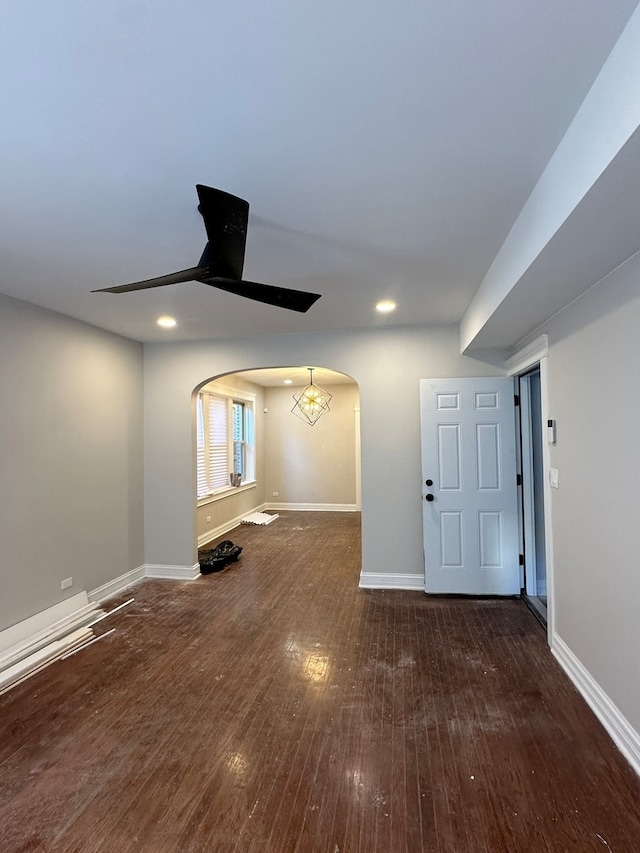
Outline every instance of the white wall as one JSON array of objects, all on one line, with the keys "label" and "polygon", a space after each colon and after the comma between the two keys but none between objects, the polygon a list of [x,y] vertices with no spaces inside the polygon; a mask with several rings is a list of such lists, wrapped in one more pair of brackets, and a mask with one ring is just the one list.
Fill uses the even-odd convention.
[{"label": "white wall", "polygon": [[[83,590],[91,590],[143,564],[142,399],[142,346],[73,320],[8,297],[0,296],[0,572],[3,581],[0,599],[0,631]],[[61,581],[72,576],[74,586],[62,592]]]},{"label": "white wall", "polygon": [[293,394],[300,392],[302,387],[271,387],[266,389],[266,448],[265,473],[267,501],[281,503],[349,506],[356,507],[356,416],[355,409],[359,402],[358,387],[352,384],[327,385],[324,390],[332,394],[329,411],[312,426],[292,414]]},{"label": "white wall", "polygon": [[557,420],[557,444],[550,448],[550,465],[559,470],[559,490],[552,490],[556,633],[604,691],[635,730],[640,733],[640,616],[637,603],[640,575],[640,450],[638,425],[640,421],[640,361],[637,342],[640,325],[640,255],[636,256],[546,324],[542,330],[549,334],[549,416]]},{"label": "white wall", "polygon": [[496,369],[473,358],[460,356],[457,326],[418,329],[363,330],[355,332],[261,337],[245,340],[175,344],[149,344],[144,347],[145,422],[145,527],[146,563],[189,567],[195,563],[196,520],[193,498],[195,473],[191,405],[192,389],[213,375],[255,368],[313,364],[348,374],[359,384],[361,405],[363,568],[365,572],[423,574],[419,409],[419,382],[420,378],[496,374]]}]

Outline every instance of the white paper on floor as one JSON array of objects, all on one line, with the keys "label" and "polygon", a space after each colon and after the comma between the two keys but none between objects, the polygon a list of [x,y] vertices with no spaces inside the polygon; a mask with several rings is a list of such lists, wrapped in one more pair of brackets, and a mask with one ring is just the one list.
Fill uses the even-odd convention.
[{"label": "white paper on floor", "polygon": [[255,512],[241,519],[241,524],[262,525],[267,525],[279,517],[278,513],[272,515],[260,512]]}]

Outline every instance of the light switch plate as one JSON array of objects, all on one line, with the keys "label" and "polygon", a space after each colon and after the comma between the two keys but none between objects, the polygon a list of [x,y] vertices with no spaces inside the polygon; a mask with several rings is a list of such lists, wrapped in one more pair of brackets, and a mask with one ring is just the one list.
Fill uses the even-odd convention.
[{"label": "light switch plate", "polygon": [[558,469],[550,468],[549,473],[549,478],[551,487],[555,488],[559,488],[559,478]]}]

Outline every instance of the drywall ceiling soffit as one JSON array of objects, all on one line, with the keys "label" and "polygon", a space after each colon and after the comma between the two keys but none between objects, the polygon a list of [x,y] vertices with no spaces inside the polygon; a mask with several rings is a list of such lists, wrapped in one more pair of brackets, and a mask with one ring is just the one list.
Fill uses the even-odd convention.
[{"label": "drywall ceiling soffit", "polygon": [[468,354],[488,348],[501,346],[510,349],[639,251],[640,245],[640,129],[638,129],[498,307],[467,349]]},{"label": "drywall ceiling soffit", "polygon": [[[430,2],[365,2],[306,4],[283,0],[276,3],[210,4],[190,2],[85,4],[11,1],[3,5],[0,108],[4,119],[0,145],[0,291],[137,340],[152,341],[227,338],[382,326],[457,323],[637,4],[635,0],[585,0],[575,5],[554,0]],[[194,189],[198,181],[246,198],[251,204],[245,275],[250,279],[324,294],[308,314],[298,315],[255,303],[193,283],[119,296],[89,293],[93,289],[164,274],[196,264],[206,241]],[[372,308],[382,296],[397,300],[398,312],[381,319]],[[175,315],[179,325],[169,333],[155,327],[160,314]]]},{"label": "drywall ceiling soffit", "polygon": [[318,386],[344,384],[356,384],[351,376],[325,368],[308,365],[306,366],[292,366],[276,368],[266,368],[242,371],[236,374],[226,375],[220,378],[221,383],[228,382],[232,376],[264,387],[285,387],[285,380],[290,380],[291,386],[306,386],[309,381],[309,367],[313,367],[313,380]]}]

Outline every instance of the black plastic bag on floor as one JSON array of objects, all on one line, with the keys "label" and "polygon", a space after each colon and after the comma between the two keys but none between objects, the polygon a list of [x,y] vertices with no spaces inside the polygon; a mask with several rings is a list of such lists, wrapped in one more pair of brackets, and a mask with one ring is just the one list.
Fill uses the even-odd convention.
[{"label": "black plastic bag on floor", "polygon": [[236,561],[242,551],[242,547],[235,545],[232,541],[225,540],[212,549],[208,551],[200,553],[199,558],[200,570],[203,575],[220,571],[225,568],[231,563]]}]

